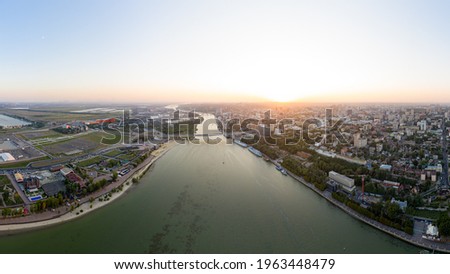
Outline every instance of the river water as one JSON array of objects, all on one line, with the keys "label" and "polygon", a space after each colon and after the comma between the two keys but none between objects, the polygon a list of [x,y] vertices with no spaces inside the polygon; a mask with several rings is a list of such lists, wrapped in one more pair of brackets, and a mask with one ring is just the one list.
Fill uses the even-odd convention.
[{"label": "river water", "polygon": [[274,166],[255,156],[247,150],[236,145],[228,145],[223,142],[217,145],[203,144],[177,145],[158,161],[142,179],[140,183],[132,187],[124,196],[105,207],[74,221],[40,230],[0,237],[0,253],[419,253],[420,249],[396,239],[352,218],[295,180],[278,172]]}]

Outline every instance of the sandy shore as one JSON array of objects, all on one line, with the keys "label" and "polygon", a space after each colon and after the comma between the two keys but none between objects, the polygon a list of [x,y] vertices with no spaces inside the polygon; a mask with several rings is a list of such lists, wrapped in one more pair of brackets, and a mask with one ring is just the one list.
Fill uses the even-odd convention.
[{"label": "sandy shore", "polygon": [[[150,167],[154,163],[178,143],[171,141],[164,144],[157,150],[152,153],[153,157],[150,162],[137,170],[121,184],[123,186],[123,190],[115,193],[110,192],[112,195],[108,201],[100,201],[97,197],[92,203],[88,201],[81,204],[71,212],[66,213],[58,217],[47,220],[25,223],[0,225],[0,233],[9,233],[35,229],[66,222],[83,216],[97,209],[105,206],[117,199],[129,190],[133,185],[132,180],[135,178],[140,179]],[[101,197],[107,195],[102,193]]]}]

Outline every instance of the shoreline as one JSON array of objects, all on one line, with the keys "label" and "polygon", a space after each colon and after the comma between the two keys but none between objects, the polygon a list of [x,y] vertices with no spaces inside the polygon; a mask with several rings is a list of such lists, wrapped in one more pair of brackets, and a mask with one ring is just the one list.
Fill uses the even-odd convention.
[{"label": "shoreline", "polygon": [[[428,241],[421,238],[416,240],[412,235],[407,234],[404,232],[388,226],[382,224],[374,220],[368,218],[356,212],[350,208],[329,196],[325,195],[325,193],[317,189],[313,184],[308,182],[301,177],[294,174],[290,170],[285,169],[290,177],[299,182],[323,198],[330,203],[343,211],[348,215],[359,221],[360,221],[386,234],[420,248],[445,253],[450,253],[450,245],[441,243]],[[272,164],[277,165],[272,159],[271,162]]]},{"label": "shoreline", "polygon": [[[55,217],[38,221],[33,221],[20,223],[0,224],[0,235],[9,234],[9,235],[26,231],[35,230],[54,225],[65,223],[82,217],[98,209],[108,205],[128,192],[134,185],[132,181],[134,178],[141,179],[154,163],[174,147],[175,147],[177,143],[173,141],[163,144],[159,149],[154,152],[157,154],[141,167],[137,168],[132,174],[116,187],[123,186],[122,191],[112,193],[111,191],[91,196],[95,200],[91,203],[86,196],[81,204],[72,211],[67,212]],[[99,201],[98,199],[110,193],[112,194],[108,201]]]}]

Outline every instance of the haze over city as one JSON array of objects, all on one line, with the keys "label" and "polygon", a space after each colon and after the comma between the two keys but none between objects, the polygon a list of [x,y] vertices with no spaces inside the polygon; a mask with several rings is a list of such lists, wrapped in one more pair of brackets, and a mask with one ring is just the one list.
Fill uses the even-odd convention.
[{"label": "haze over city", "polygon": [[106,1],[1,1],[0,6],[0,86],[1,100],[9,102],[99,102],[158,102],[165,101],[188,102],[292,101],[319,102],[450,102],[450,27],[447,17],[450,3],[446,1],[344,1],[280,1],[274,2],[252,1],[130,1],[124,2]]}]

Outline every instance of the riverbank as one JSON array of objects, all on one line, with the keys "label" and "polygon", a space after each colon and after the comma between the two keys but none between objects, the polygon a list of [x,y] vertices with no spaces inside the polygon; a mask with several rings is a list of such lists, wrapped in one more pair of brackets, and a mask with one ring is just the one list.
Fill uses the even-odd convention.
[{"label": "riverbank", "polygon": [[[415,237],[404,232],[382,224],[374,220],[368,218],[356,212],[347,206],[332,198],[330,193],[325,191],[323,192],[316,188],[313,184],[306,181],[302,178],[298,176],[287,170],[286,170],[289,176],[290,176],[312,190],[317,194],[324,198],[329,202],[339,208],[352,217],[369,225],[379,230],[392,236],[408,243],[424,249],[432,250],[444,253],[450,253],[450,244],[441,243],[437,242],[432,242],[424,239],[420,237]],[[276,164],[273,160],[272,163],[276,165]]]},{"label": "riverbank", "polygon": [[[48,226],[59,224],[76,219],[107,205],[120,197],[132,188],[134,178],[139,179],[144,175],[153,164],[178,143],[171,141],[167,143],[162,144],[160,148],[152,153],[152,155],[132,172],[121,178],[116,182],[93,194],[83,198],[80,202],[80,205],[72,211],[67,207],[63,209],[60,208],[56,210],[38,214],[34,214],[30,216],[11,219],[9,221],[17,221],[21,218],[28,218],[20,220],[24,222],[18,223],[0,224],[0,233],[7,233],[7,234],[42,228]],[[112,193],[111,190],[120,186],[123,186],[122,191]],[[113,194],[107,200],[103,199],[100,202],[99,198],[103,197],[109,193]],[[93,202],[89,201],[93,198]]]}]

